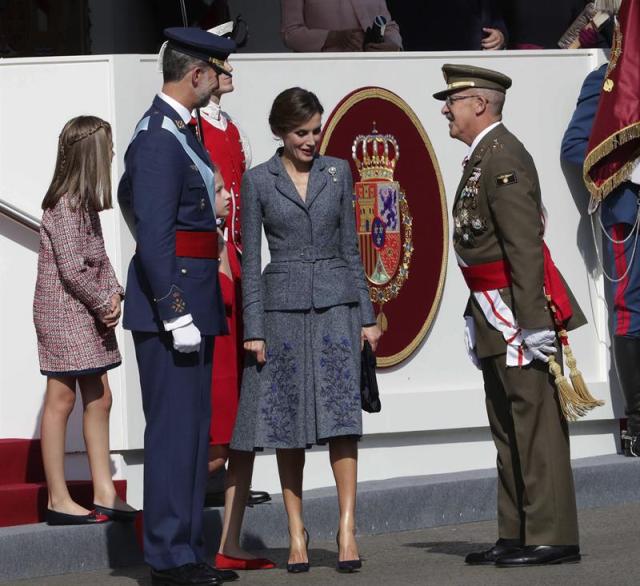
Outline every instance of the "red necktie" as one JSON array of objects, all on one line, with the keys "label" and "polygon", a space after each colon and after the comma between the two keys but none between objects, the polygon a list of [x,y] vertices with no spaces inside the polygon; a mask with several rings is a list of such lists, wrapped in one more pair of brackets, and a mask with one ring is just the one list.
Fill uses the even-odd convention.
[{"label": "red necktie", "polygon": [[196,118],[195,117],[191,117],[191,119],[187,125],[191,132],[193,132],[196,138],[200,141],[202,141],[201,140],[198,123]]}]

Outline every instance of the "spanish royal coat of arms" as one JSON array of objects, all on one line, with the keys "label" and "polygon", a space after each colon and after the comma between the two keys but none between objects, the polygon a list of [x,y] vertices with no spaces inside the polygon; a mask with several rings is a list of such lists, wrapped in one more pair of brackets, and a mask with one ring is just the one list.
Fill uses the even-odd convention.
[{"label": "spanish royal coat of arms", "polygon": [[412,219],[406,197],[398,181],[394,181],[394,171],[400,155],[399,146],[395,136],[388,134],[379,134],[374,123],[372,132],[367,135],[357,135],[352,146],[352,156],[360,177],[354,187],[355,197],[356,228],[358,233],[360,253],[369,286],[371,301],[379,306],[378,323],[384,332],[388,325],[383,309],[385,303],[397,297],[409,275],[410,264],[413,251],[412,234]]}]

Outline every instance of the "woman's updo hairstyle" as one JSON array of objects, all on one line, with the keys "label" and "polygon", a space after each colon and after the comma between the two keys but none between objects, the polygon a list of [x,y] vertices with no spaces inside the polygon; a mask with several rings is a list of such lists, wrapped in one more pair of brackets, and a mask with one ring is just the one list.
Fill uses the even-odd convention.
[{"label": "woman's updo hairstyle", "polygon": [[281,137],[307,122],[311,118],[316,114],[322,114],[324,110],[320,102],[315,94],[299,87],[294,87],[283,91],[274,100],[269,117],[269,121],[270,127],[275,136]]}]

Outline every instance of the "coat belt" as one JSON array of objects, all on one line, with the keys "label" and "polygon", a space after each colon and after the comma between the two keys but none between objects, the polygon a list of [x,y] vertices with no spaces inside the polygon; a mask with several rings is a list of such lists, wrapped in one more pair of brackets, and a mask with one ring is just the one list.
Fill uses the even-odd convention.
[{"label": "coat belt", "polygon": [[270,249],[271,262],[313,262],[339,257],[337,247],[318,247],[310,245],[296,249]]}]

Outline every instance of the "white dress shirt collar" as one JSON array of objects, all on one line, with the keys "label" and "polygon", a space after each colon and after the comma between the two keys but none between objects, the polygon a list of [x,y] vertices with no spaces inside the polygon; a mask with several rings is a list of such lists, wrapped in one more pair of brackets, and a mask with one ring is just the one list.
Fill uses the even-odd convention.
[{"label": "white dress shirt collar", "polygon": [[188,124],[190,121],[192,116],[190,111],[183,105],[179,102],[161,91],[157,94],[160,99],[164,101],[177,112],[185,124]]},{"label": "white dress shirt collar", "polygon": [[497,121],[486,128],[478,134],[470,146],[468,151],[467,158],[471,158],[471,156],[481,140],[492,130],[503,122]]}]

